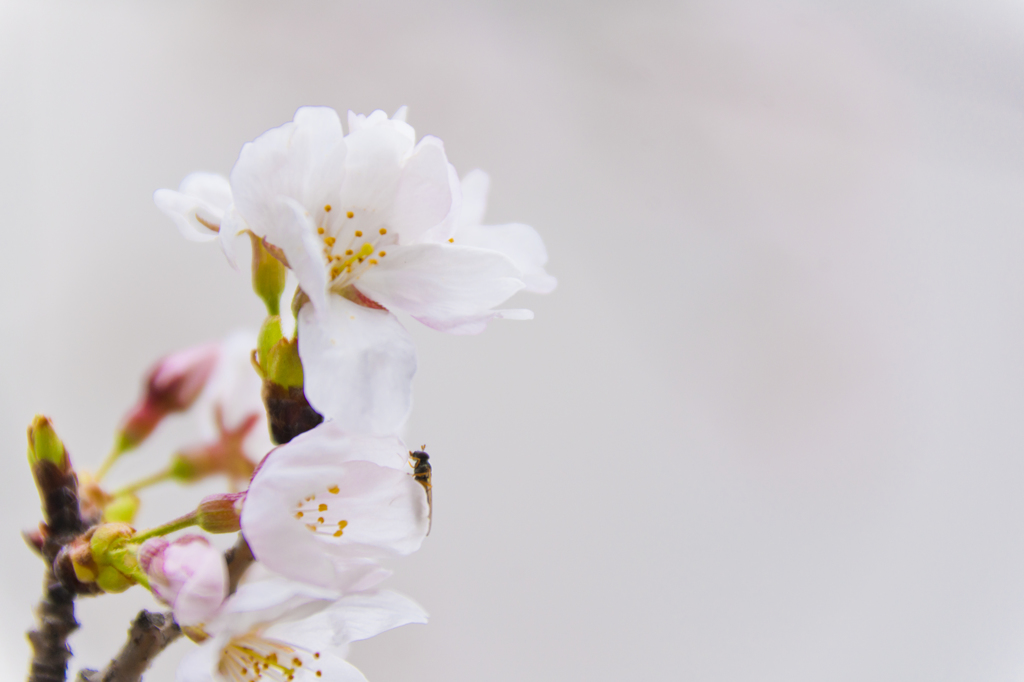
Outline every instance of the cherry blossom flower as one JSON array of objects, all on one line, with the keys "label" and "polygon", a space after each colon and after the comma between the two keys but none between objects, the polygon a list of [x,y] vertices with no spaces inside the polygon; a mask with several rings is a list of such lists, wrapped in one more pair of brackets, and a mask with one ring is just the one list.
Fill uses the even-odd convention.
[{"label": "cherry blossom flower", "polygon": [[179,624],[189,626],[204,622],[216,613],[227,596],[227,569],[221,552],[211,546],[207,538],[197,535],[185,535],[171,542],[161,537],[152,538],[143,543],[139,550],[139,564],[147,576],[151,590],[160,600],[172,607],[175,618]]},{"label": "cherry blossom flower", "polygon": [[413,478],[408,462],[408,450],[399,438],[351,434],[330,420],[270,452],[253,477],[242,508],[241,529],[255,557],[272,570],[293,579],[328,588],[350,590],[376,568],[375,559],[408,554],[418,549],[427,533],[428,507],[424,487]]},{"label": "cherry blossom flower", "polygon": [[339,597],[336,593],[281,579],[272,579],[244,584],[225,603],[219,615],[202,628],[210,637],[183,658],[177,676],[178,682],[251,682],[258,680],[309,682],[328,680],[335,682],[364,682],[364,676],[344,659],[348,644],[405,624],[426,622],[427,617],[422,608],[404,596],[388,591],[362,592]]},{"label": "cherry blossom flower", "polygon": [[456,334],[479,334],[491,318],[530,319],[530,310],[495,309],[522,288],[543,293],[554,288],[554,279],[543,273],[546,251],[535,231],[524,225],[480,227],[486,192],[486,176],[474,175],[468,215],[464,217],[459,179],[438,138],[427,135],[417,142],[414,129],[405,122],[405,108],[389,119],[381,110],[366,116],[349,113],[347,136],[335,111],[325,107],[299,108],[293,121],[270,130],[243,146],[230,178],[230,203],[225,203],[224,180],[189,176],[180,191],[160,190],[156,201],[191,238],[210,238],[214,222],[226,253],[233,258],[235,236],[247,231],[265,239],[295,273],[307,303],[300,308],[297,321],[300,356],[306,371],[305,395],[320,414],[375,433],[392,433],[402,425],[411,405],[411,380],[416,368],[414,344],[390,311],[403,311],[432,328]]}]

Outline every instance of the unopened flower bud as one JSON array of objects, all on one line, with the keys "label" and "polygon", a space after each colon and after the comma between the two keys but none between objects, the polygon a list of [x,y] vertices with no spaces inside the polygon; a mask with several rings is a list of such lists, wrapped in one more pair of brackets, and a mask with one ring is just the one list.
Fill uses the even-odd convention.
[{"label": "unopened flower bud", "polygon": [[57,466],[62,470],[66,469],[68,463],[64,445],[53,428],[51,421],[45,416],[37,415],[28,429],[28,458],[31,466],[41,461],[47,461]]},{"label": "unopened flower bud", "polygon": [[283,263],[269,251],[264,241],[254,234],[250,233],[252,245],[252,283],[254,292],[264,301],[269,315],[275,316],[279,314],[280,308],[280,299],[285,286],[286,269]]},{"label": "unopened flower bud", "polygon": [[148,579],[150,589],[162,601],[172,607],[177,623],[186,626],[191,626],[205,621],[215,614],[226,597],[228,580],[227,568],[221,552],[212,547],[206,538],[196,535],[185,535],[171,542],[159,537],[148,540],[139,548],[138,555],[139,565]]},{"label": "unopened flower bud", "polygon": [[117,447],[119,451],[130,450],[146,439],[166,415],[186,410],[200,394],[219,358],[219,344],[207,344],[187,349],[170,355],[159,361],[150,371],[146,381],[146,390],[142,398],[126,417],[120,431]]},{"label": "unopened flower bud", "polygon": [[[124,591],[137,582],[138,562],[133,549],[128,546],[128,541],[135,533],[134,529],[126,523],[107,523],[97,527],[93,532],[89,544],[92,560],[97,568],[94,581],[106,592],[114,593]],[[76,562],[76,576],[78,573],[78,563]],[[79,575],[80,580],[86,581]]]},{"label": "unopened flower bud", "polygon": [[240,517],[242,504],[246,493],[226,493],[208,496],[200,502],[197,512],[199,528],[211,533],[225,533],[236,532],[240,530]]}]

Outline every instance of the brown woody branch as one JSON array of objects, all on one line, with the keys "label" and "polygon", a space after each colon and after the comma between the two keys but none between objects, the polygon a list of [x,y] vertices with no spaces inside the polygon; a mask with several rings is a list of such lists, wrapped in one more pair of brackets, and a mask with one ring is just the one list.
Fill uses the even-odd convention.
[{"label": "brown woody branch", "polygon": [[106,667],[103,671],[82,670],[77,678],[77,682],[139,682],[143,674],[149,667],[153,659],[171,643],[181,635],[181,630],[170,613],[162,614],[143,610],[138,614],[129,631],[128,640],[120,652]]}]

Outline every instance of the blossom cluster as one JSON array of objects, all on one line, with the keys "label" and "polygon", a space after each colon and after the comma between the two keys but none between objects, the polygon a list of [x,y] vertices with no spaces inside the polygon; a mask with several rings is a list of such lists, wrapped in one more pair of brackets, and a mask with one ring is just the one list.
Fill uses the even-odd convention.
[{"label": "blossom cluster", "polygon": [[[327,107],[304,107],[288,122],[244,145],[229,177],[203,171],[186,176],[177,190],[158,189],[153,200],[188,240],[217,242],[231,265],[239,267],[246,240],[251,244],[253,288],[268,308],[262,328],[169,355],[150,370],[141,400],[124,416],[112,453],[93,475],[80,474],[77,489],[86,530],[62,545],[53,569],[83,594],[117,592],[139,584],[172,609],[175,620],[197,645],[183,660],[177,676],[181,682],[277,680],[363,680],[362,674],[344,660],[348,644],[404,624],[426,622],[426,612],[411,599],[379,587],[390,574],[386,560],[416,552],[430,531],[432,497],[429,455],[407,448],[400,436],[410,413],[417,360],[413,339],[394,313],[399,311],[436,330],[454,334],[479,334],[492,319],[530,319],[531,311],[501,307],[516,291],[551,292],[556,280],[545,272],[547,256],[541,237],[527,224],[484,225],[488,177],[480,170],[459,177],[436,136],[417,138],[402,109],[396,114],[348,115],[346,135],[337,112]],[[198,423],[196,442],[183,444],[162,471],[115,490],[105,486],[107,472],[122,456],[139,446],[169,415],[186,414]],[[225,477],[228,491],[205,498],[197,508],[164,525],[140,532],[132,526],[143,489],[167,481],[189,483],[217,475]],[[30,431],[30,461],[70,466],[65,453],[47,456],[52,426],[39,420]],[[240,538],[227,558],[197,529],[211,533],[240,532]],[[281,303],[289,281],[295,283],[289,306]]]}]

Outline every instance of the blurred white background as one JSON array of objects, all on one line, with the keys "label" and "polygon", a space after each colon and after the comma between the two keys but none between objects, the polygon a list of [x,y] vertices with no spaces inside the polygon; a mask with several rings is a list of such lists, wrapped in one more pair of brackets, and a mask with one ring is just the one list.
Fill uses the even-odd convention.
[{"label": "blurred white background", "polygon": [[[396,564],[391,585],[418,599],[433,615],[430,626],[410,626],[354,646],[353,659],[371,681],[671,680],[780,681],[1020,680],[1024,677],[1024,13],[1021,2],[375,2],[0,2],[0,213],[3,223],[0,443],[9,463],[2,490],[0,665],[4,679],[23,677],[42,568],[17,533],[38,523],[38,503],[24,460],[24,429],[35,412],[50,414],[79,466],[97,465],[148,364],[165,352],[259,323],[262,306],[214,247],[184,242],[150,197],[195,169],[229,172],[241,145],[311,103],[364,112],[407,105],[418,134],[437,134],[462,173],[478,166],[492,174],[490,222],[530,222],[545,236],[560,287],[552,296],[515,299],[538,313],[535,322],[496,322],[480,337],[454,338],[416,327],[421,365],[408,441],[428,444],[435,466],[434,529],[421,553]],[[99,667],[121,644],[130,616],[153,601],[141,589],[81,603],[76,662]],[[117,481],[156,469],[176,440],[174,423],[114,474]],[[139,525],[181,514],[204,490],[155,492]],[[179,642],[146,680],[172,681],[175,661],[191,644]]]}]

